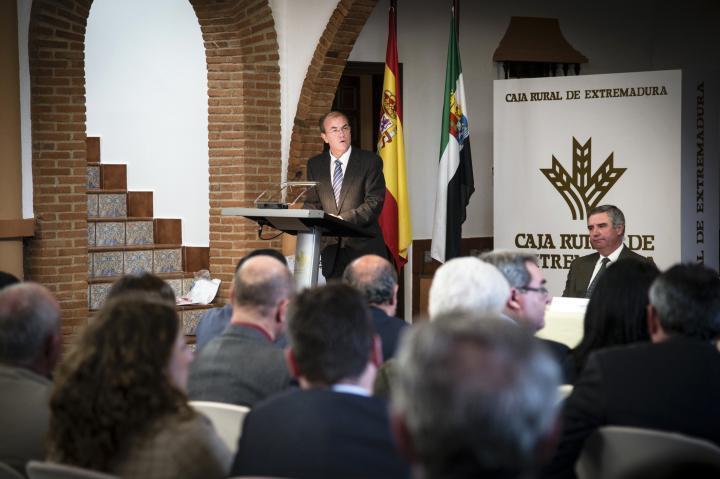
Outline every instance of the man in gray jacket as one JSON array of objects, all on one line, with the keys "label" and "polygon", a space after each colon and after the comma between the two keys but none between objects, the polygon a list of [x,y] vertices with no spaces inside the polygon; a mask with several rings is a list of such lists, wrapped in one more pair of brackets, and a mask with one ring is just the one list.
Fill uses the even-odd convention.
[{"label": "man in gray jacket", "polygon": [[222,402],[252,407],[259,401],[288,387],[292,381],[285,362],[283,350],[273,343],[285,329],[285,318],[287,305],[294,292],[293,278],[287,266],[271,256],[262,255],[250,258],[236,271],[231,292],[232,314],[230,324],[220,336],[212,340],[201,350],[190,368],[188,391],[189,399]]},{"label": "man in gray jacket", "polygon": [[0,290],[0,392],[0,460],[12,466],[24,475],[25,465],[31,459],[42,460],[46,457],[44,443],[49,421],[49,400],[52,384],[49,378],[59,358],[61,346],[60,323],[60,310],[57,301],[47,289],[35,283],[20,283]]}]

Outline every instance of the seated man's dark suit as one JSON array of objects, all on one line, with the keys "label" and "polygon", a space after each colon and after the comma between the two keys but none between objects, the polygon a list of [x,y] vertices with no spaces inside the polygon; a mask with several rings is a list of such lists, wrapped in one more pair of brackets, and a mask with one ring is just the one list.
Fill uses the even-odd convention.
[{"label": "seated man's dark suit", "polygon": [[308,478],[409,478],[409,468],[398,456],[391,436],[386,402],[381,399],[323,389],[291,391],[274,397],[254,408],[246,417],[231,475],[237,475]]},{"label": "seated man's dark suit", "polygon": [[46,378],[26,369],[4,365],[0,365],[0,461],[11,466],[24,475],[26,463],[31,460],[44,460],[46,455],[45,438],[48,429],[50,413],[49,408],[49,399],[53,384]]},{"label": "seated man's dark suit", "polygon": [[198,354],[195,360],[191,363],[188,385],[188,396],[192,400],[216,401],[252,407],[258,402],[289,387],[291,383],[291,377],[286,365],[283,350],[272,342],[268,336],[257,327],[247,324],[235,324],[231,323],[222,335],[209,342]]},{"label": "seated man's dark suit", "polygon": [[660,344],[642,343],[600,351],[591,355],[570,396],[565,402],[563,414],[563,433],[554,461],[544,470],[543,477],[574,477],[574,465],[588,436],[601,426],[614,425],[647,428],[679,433],[708,440],[720,445],[720,353],[714,343],[682,337],[672,337]]},{"label": "seated man's dark suit", "polygon": [[380,336],[382,343],[383,360],[385,361],[393,357],[396,351],[400,334],[403,329],[408,326],[406,322],[396,317],[388,316],[383,310],[371,306],[370,310],[372,314],[373,326],[376,333]]},{"label": "seated man's dark suit", "polygon": [[360,227],[371,236],[367,238],[338,238],[323,237],[321,257],[324,277],[339,277],[350,262],[356,258],[366,254],[375,254],[388,259],[387,249],[378,222],[378,218],[382,210],[386,191],[382,160],[373,153],[356,148],[352,148],[343,178],[339,204],[336,204],[330,173],[330,152],[326,151],[310,159],[307,164],[307,180],[319,182],[318,186],[309,190],[305,204],[306,208],[321,209],[327,213],[341,216],[346,221]]},{"label": "seated man's dark suit", "polygon": [[[571,264],[567,277],[565,289],[562,295],[564,297],[570,297],[585,298],[588,287],[596,264],[600,256],[598,252],[576,258]],[[622,245],[620,254],[617,260],[630,258],[647,262],[646,258],[634,252],[624,245]]]}]

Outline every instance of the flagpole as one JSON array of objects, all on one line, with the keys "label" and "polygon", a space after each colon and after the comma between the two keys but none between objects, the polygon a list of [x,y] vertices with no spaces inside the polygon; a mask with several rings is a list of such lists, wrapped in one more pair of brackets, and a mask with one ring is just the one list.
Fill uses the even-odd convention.
[{"label": "flagpole", "polygon": [[458,44],[459,42],[459,27],[460,5],[460,0],[452,0],[452,6],[455,23],[456,37]]}]

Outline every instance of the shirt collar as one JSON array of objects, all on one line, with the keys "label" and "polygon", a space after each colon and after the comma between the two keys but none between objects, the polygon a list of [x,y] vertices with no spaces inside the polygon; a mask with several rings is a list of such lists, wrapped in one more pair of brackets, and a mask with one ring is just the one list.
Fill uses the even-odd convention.
[{"label": "shirt collar", "polygon": [[370,393],[365,389],[359,386],[350,384],[336,384],[331,387],[331,391],[342,393],[352,394],[360,396],[369,397]]},{"label": "shirt collar", "polygon": [[257,324],[247,321],[237,321],[230,324],[246,327],[255,329],[262,333],[270,342],[274,342],[274,341],[270,334],[263,328]]},{"label": "shirt collar", "polygon": [[353,147],[349,146],[345,153],[344,153],[338,158],[334,157],[330,151],[328,151],[331,159],[331,164],[335,165],[334,164],[335,161],[339,159],[343,166],[343,167],[347,165],[352,148]]},{"label": "shirt collar", "polygon": [[[616,262],[621,254],[622,250],[625,246],[621,242],[621,245],[614,251],[609,255],[607,257],[610,261],[612,263]],[[603,257],[601,254],[599,260],[601,261]]]}]

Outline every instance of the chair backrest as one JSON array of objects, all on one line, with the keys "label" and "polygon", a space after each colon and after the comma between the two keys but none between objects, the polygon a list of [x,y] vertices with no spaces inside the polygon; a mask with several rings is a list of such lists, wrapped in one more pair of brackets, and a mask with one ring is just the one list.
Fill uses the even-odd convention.
[{"label": "chair backrest", "polygon": [[24,479],[23,475],[8,464],[4,463],[5,462],[0,462],[0,479]]},{"label": "chair backrest", "polygon": [[30,479],[120,479],[119,477],[105,473],[90,470],[78,467],[49,462],[37,461],[30,461],[26,468],[28,475]]},{"label": "chair backrest", "polygon": [[237,444],[241,434],[243,421],[245,416],[250,410],[248,407],[218,402],[202,401],[190,401],[190,405],[203,414],[210,420],[219,436],[231,451],[235,452],[237,448]]},{"label": "chair backrest", "polygon": [[675,433],[640,428],[613,426],[607,426],[601,428],[589,437],[575,466],[578,479],[626,479],[646,477],[658,478],[685,477],[720,477],[720,447],[707,441]]}]

